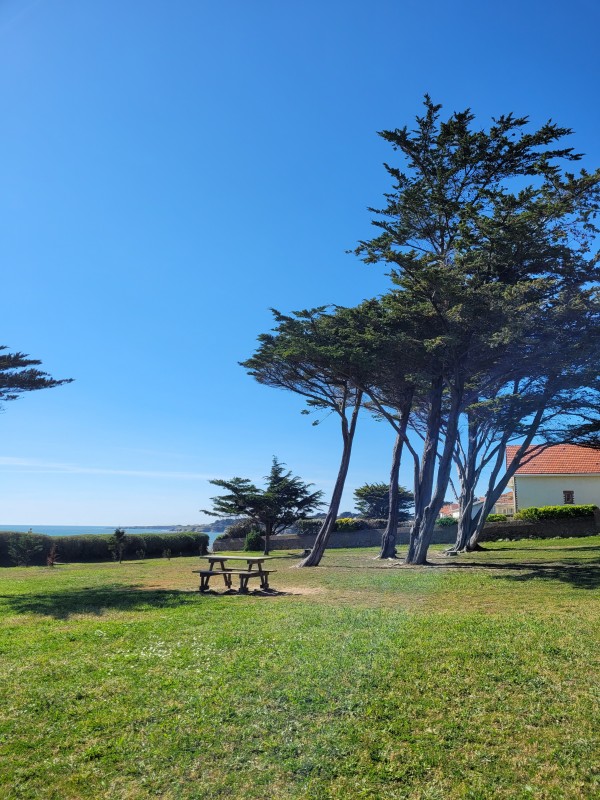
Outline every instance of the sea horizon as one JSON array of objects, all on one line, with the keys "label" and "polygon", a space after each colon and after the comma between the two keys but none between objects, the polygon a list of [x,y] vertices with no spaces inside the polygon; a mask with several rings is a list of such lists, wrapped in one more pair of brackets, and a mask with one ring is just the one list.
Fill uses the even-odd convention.
[{"label": "sea horizon", "polygon": [[171,531],[176,527],[181,527],[176,525],[166,526],[133,526],[115,525],[109,526],[87,525],[19,525],[1,524],[0,531],[21,532],[30,532],[54,536],[90,535],[107,534],[112,534],[117,527],[120,527],[128,533],[134,534],[153,533],[163,533]]}]

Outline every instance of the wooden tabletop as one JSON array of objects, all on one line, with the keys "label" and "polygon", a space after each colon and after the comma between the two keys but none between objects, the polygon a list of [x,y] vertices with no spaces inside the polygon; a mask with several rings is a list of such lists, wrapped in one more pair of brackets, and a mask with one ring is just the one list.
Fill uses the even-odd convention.
[{"label": "wooden tabletop", "polygon": [[240,560],[246,561],[248,563],[261,562],[268,559],[272,559],[274,557],[270,556],[249,557],[247,556],[230,556],[212,555],[202,556],[210,561]]}]

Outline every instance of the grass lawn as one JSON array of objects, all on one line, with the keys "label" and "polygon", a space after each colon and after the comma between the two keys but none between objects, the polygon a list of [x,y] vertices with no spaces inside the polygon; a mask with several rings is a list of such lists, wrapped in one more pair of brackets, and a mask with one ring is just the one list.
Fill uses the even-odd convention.
[{"label": "grass lawn", "polygon": [[280,592],[274,596],[197,594],[197,559],[150,560],[125,563],[3,569],[0,573],[0,797],[4,800],[33,798],[79,800],[243,798],[247,800],[345,798],[600,798],[600,686],[597,678],[600,613],[600,537],[580,539],[493,543],[486,552],[452,559],[433,548],[431,568],[409,568],[373,560],[374,550],[329,551],[320,568],[297,570],[290,554],[277,554],[271,584]]}]

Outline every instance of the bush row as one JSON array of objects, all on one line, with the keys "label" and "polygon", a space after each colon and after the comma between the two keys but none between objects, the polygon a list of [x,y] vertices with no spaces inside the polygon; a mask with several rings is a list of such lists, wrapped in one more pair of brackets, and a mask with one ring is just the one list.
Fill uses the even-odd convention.
[{"label": "bush row", "polygon": [[[113,559],[112,535],[49,536],[41,534],[0,531],[0,566],[9,566],[17,563],[43,565],[47,563],[47,559],[53,545],[56,547],[58,563],[75,562],[104,561]],[[209,538],[207,533],[187,532],[172,533],[126,534],[124,558],[135,558],[207,554]]]},{"label": "bush row", "polygon": [[[363,530],[369,530],[385,528],[388,520],[382,519],[344,518],[339,518],[335,523],[334,531],[341,532],[351,532]],[[296,522],[297,535],[314,535],[318,533],[323,523],[323,519],[307,519]]]},{"label": "bush row", "polygon": [[573,517],[590,516],[594,516],[595,505],[561,505],[559,506],[531,507],[521,510],[515,514],[514,519],[531,521],[561,519]]},{"label": "bush row", "polygon": [[242,519],[226,528],[225,531],[220,534],[216,537],[216,540],[237,539],[245,539],[248,534],[259,527],[255,522],[249,519]]}]

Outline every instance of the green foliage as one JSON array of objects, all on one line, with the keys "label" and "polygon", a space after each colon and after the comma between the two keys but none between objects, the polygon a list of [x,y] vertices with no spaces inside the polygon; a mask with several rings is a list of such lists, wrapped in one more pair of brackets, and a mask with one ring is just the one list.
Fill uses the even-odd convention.
[{"label": "green foliage", "polygon": [[[389,511],[389,483],[379,482],[381,483],[365,484],[354,491],[357,512],[362,518],[387,518]],[[406,520],[409,516],[408,512],[414,502],[414,494],[404,487],[399,486],[399,495],[398,506],[399,510],[398,521]]]},{"label": "green foliage", "polygon": [[282,464],[274,457],[269,475],[265,477],[266,487],[262,489],[255,486],[249,479],[236,477],[229,480],[216,479],[209,482],[225,489],[227,493],[211,499],[213,503],[213,510],[203,510],[211,516],[238,516],[243,513],[256,524],[263,525],[268,533],[281,532],[307,516],[321,505],[322,491],[310,492],[311,484],[305,484],[298,476],[292,476],[291,471],[285,471]]},{"label": "green foliage", "polygon": [[118,527],[112,535],[109,546],[112,552],[113,558],[121,563],[124,555],[127,539],[126,531]]},{"label": "green foliage", "polygon": [[458,524],[458,520],[453,517],[442,517],[437,519],[435,525],[442,527],[449,527],[454,526]]},{"label": "green foliage", "polygon": [[[30,542],[41,545],[40,549],[31,549],[30,554],[30,564],[45,565],[52,548],[56,547],[60,555],[61,563],[108,561],[113,559],[113,535],[50,536],[39,534],[29,534],[0,531],[0,566],[15,565],[15,559],[9,554],[9,544],[25,537],[31,537]],[[148,534],[128,534],[124,551],[123,558],[134,558],[140,547],[139,541],[143,539],[146,558],[160,557],[166,549],[174,555],[205,555],[208,551],[209,536],[205,533],[189,532],[171,532]],[[17,547],[22,551],[23,545],[18,543]]]},{"label": "green foliage", "polygon": [[[337,519],[334,530],[338,531],[371,530],[377,530],[385,528],[388,519],[345,518],[341,517]],[[317,535],[323,523],[323,519],[307,519],[298,521],[296,527],[298,535]]]},{"label": "green foliage", "polygon": [[295,528],[298,535],[316,535],[322,526],[324,519],[322,518],[311,518],[309,519],[303,519],[296,522]]},{"label": "green foliage", "polygon": [[486,519],[486,522],[505,522],[509,519],[506,515],[502,514],[489,514]]},{"label": "green foliage", "polygon": [[28,566],[39,557],[43,550],[43,542],[39,536],[31,533],[26,533],[22,534],[14,534],[9,540],[7,549],[10,560],[17,566]]},{"label": "green foliage", "polygon": [[362,519],[348,518],[341,518],[336,521],[334,529],[335,531],[344,532],[351,532],[359,530],[366,528]]},{"label": "green foliage", "polygon": [[56,380],[46,373],[35,368],[41,364],[40,360],[32,359],[22,352],[8,353],[2,352],[7,350],[7,346],[0,346],[0,403],[15,400],[22,394],[26,392],[55,387],[72,382],[72,379]]},{"label": "green foliage", "polygon": [[243,550],[247,552],[253,552],[262,551],[264,546],[264,541],[260,531],[258,529],[254,528],[246,534]]},{"label": "green foliage", "polygon": [[257,529],[257,525],[252,519],[242,519],[226,528],[226,530],[216,538],[221,539],[244,539],[249,532]]},{"label": "green foliage", "polygon": [[514,519],[519,520],[527,520],[531,521],[561,519],[573,517],[578,517],[593,516],[596,506],[592,505],[562,505],[558,506],[532,507],[521,510],[515,514]]},{"label": "green foliage", "polygon": [[58,558],[58,548],[55,542],[52,542],[50,549],[46,557],[46,563],[48,567],[54,567],[57,562]]}]

